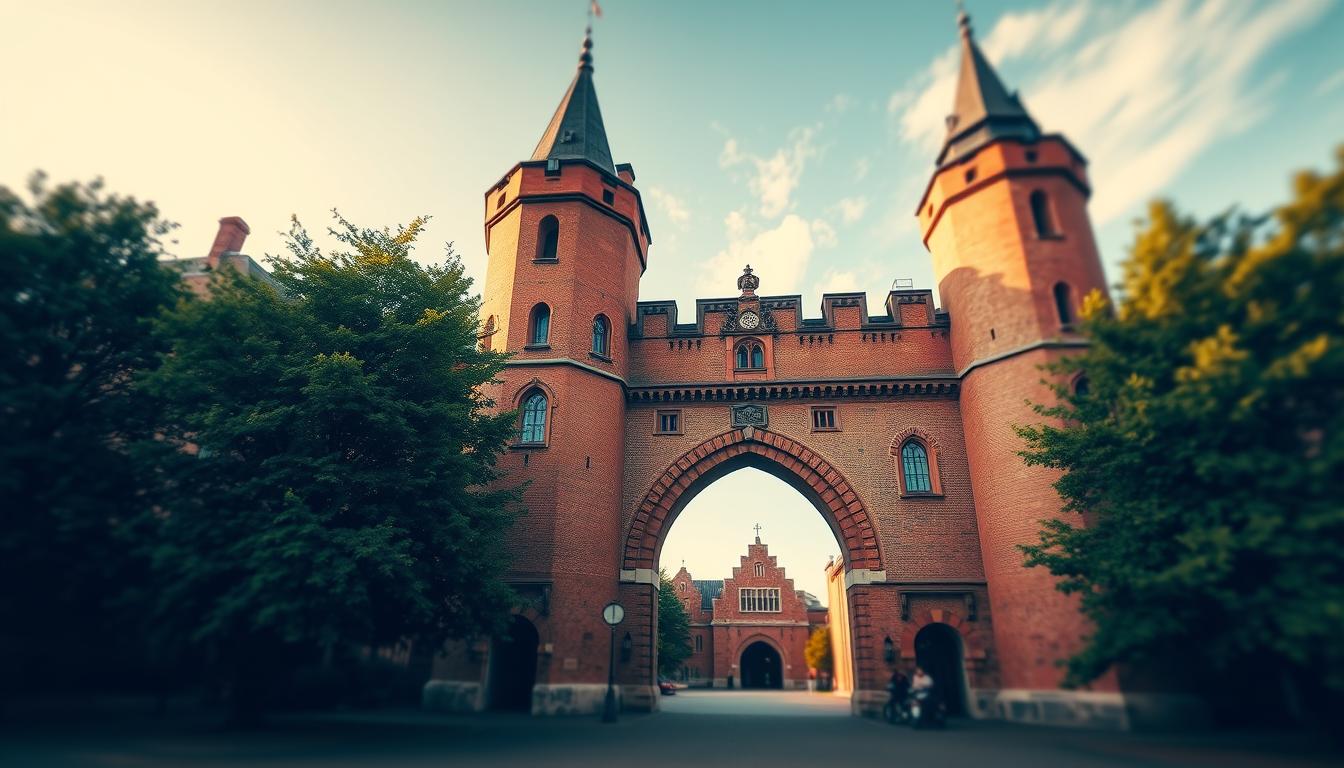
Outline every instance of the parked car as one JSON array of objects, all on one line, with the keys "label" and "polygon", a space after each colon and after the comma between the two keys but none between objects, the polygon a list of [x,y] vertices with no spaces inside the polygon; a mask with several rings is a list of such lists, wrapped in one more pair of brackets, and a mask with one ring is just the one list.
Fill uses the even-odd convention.
[{"label": "parked car", "polygon": [[658,678],[658,685],[661,695],[676,695],[676,685],[671,681],[664,678]]}]

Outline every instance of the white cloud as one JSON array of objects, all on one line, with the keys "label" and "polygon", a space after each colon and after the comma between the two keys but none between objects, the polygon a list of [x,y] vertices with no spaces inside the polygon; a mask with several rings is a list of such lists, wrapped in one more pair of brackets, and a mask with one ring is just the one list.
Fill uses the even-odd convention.
[{"label": "white cloud", "polygon": [[[1112,20],[1086,6],[1053,5],[1036,12],[1004,15],[984,39],[983,50],[996,67],[1020,59],[1039,66],[1041,74],[1021,84],[1024,102],[1046,132],[1062,132],[1091,159],[1091,176],[1099,181],[1091,209],[1099,224],[1113,219],[1162,189],[1207,147],[1265,117],[1269,84],[1252,80],[1252,71],[1271,47],[1321,15],[1328,0],[1265,4],[1183,0],[1163,0],[1125,18]],[[957,70],[956,47],[944,52],[888,102],[902,138],[930,155],[937,152],[943,138],[945,114],[952,102]],[[1045,56],[1068,43],[1073,54]],[[1104,22],[1087,27],[1089,19]]]},{"label": "white cloud", "polygon": [[855,162],[855,176],[854,181],[859,182],[865,179],[870,171],[871,167],[870,159],[867,157],[863,157]]},{"label": "white cloud", "polygon": [[868,201],[866,197],[862,196],[844,198],[837,202],[835,208],[841,216],[841,220],[846,224],[851,224],[861,219],[864,215],[868,207]]},{"label": "white cloud", "polygon": [[655,207],[659,210],[672,222],[676,224],[684,224],[690,219],[690,213],[683,201],[676,196],[657,186],[650,186],[646,193]]},{"label": "white cloud", "polygon": [[847,94],[843,93],[838,93],[828,103],[825,108],[826,112],[842,113],[846,112],[852,103],[851,97]]},{"label": "white cloud", "polygon": [[763,292],[770,294],[799,293],[803,283],[803,279],[814,249],[812,226],[797,214],[786,214],[774,228],[756,231],[740,211],[732,211],[724,220],[729,245],[704,265],[696,285],[699,296],[726,296],[735,290],[735,282],[748,262],[761,280]]},{"label": "white cloud", "polygon": [[728,168],[736,165],[740,163],[745,159],[739,148],[738,143],[735,138],[728,138],[725,142],[724,147],[719,157],[719,164],[721,168]]},{"label": "white cloud", "polygon": [[851,292],[859,289],[859,280],[856,273],[851,270],[838,271],[833,269],[827,271],[818,282],[818,290],[822,293],[830,293]]},{"label": "white cloud", "polygon": [[773,218],[783,213],[791,207],[791,197],[798,184],[806,162],[817,153],[813,143],[814,131],[808,127],[794,130],[791,136],[791,144],[778,150],[768,158],[753,158],[757,174],[750,181],[751,189],[759,198],[761,215],[767,218]]},{"label": "white cloud", "polygon": [[1316,95],[1324,95],[1344,86],[1344,69],[1340,69],[1324,79],[1319,83],[1315,90]]},{"label": "white cloud", "polygon": [[817,248],[826,249],[835,247],[838,243],[838,237],[834,228],[829,223],[822,219],[815,219],[811,225],[811,231],[815,244]]},{"label": "white cloud", "polygon": [[751,166],[751,174],[748,180],[750,189],[759,202],[759,213],[766,218],[774,218],[791,209],[793,192],[797,188],[806,163],[818,153],[814,142],[815,132],[813,128],[804,127],[793,130],[789,135],[786,146],[780,148],[767,158],[743,151],[736,139],[728,137],[719,158],[720,168],[727,169],[746,163]]}]

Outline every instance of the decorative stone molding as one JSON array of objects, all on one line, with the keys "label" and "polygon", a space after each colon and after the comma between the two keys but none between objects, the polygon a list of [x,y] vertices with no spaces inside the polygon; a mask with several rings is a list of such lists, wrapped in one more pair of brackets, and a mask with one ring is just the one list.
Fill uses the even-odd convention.
[{"label": "decorative stone molding", "polygon": [[630,583],[655,585],[659,584],[659,576],[656,570],[648,568],[636,568],[634,569],[622,569],[620,573],[620,579],[621,583]]},{"label": "decorative stone molding", "polygon": [[764,405],[750,404],[736,405],[731,407],[731,426],[736,427],[767,427],[769,423],[767,410]]},{"label": "decorative stone molding", "polygon": [[846,590],[857,585],[864,585],[878,583],[884,583],[887,579],[885,570],[872,570],[864,568],[847,570],[844,575],[844,579]]}]

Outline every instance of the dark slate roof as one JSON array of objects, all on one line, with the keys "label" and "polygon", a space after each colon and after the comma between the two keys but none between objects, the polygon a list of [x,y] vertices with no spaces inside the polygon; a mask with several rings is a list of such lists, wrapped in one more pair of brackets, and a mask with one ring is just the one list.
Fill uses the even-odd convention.
[{"label": "dark slate roof", "polygon": [[817,610],[824,609],[824,607],[818,598],[811,593],[803,590],[798,590],[797,594],[804,604],[807,610]]},{"label": "dark slate roof", "polygon": [[974,41],[968,15],[963,12],[959,17],[961,44],[961,64],[953,110],[947,119],[947,135],[936,162],[940,166],[954,162],[998,139],[1011,138],[1034,142],[1040,135],[1038,126],[1022,105],[1016,93],[1009,93]]},{"label": "dark slate roof", "polygon": [[712,610],[712,600],[722,595],[724,587],[724,580],[692,580],[694,586],[699,592],[701,596],[701,606],[702,610],[708,611]]},{"label": "dark slate roof", "polygon": [[591,35],[586,35],[582,45],[578,69],[573,80],[539,142],[531,160],[586,160],[613,176],[617,175],[593,84],[592,45]]}]

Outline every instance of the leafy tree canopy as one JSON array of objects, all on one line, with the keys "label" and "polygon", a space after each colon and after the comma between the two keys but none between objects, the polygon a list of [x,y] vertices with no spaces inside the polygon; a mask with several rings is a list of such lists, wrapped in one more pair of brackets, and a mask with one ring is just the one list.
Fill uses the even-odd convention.
[{"label": "leafy tree canopy", "polygon": [[820,672],[831,673],[833,666],[829,626],[818,626],[810,635],[804,650],[805,661],[809,669]]},{"label": "leafy tree canopy", "polygon": [[159,239],[171,229],[153,206],[104,192],[101,182],[48,187],[39,173],[30,184],[31,205],[9,189],[0,186],[0,435],[0,521],[4,531],[0,541],[0,646],[9,645],[4,660],[15,665],[10,684],[28,672],[47,678],[78,666],[67,643],[79,643],[81,658],[89,658],[88,635],[97,633],[112,594],[107,585],[127,580],[130,563],[116,539],[118,526],[139,506],[132,463],[123,446],[150,427],[145,406],[130,385],[132,372],[153,366],[164,346],[149,333],[151,320],[180,300],[180,275],[159,263],[164,253]]},{"label": "leafy tree canopy", "polygon": [[1020,429],[1027,441],[1026,462],[1064,470],[1057,484],[1071,516],[1046,524],[1039,544],[1025,548],[1029,565],[1044,566],[1061,578],[1061,590],[1081,595],[1084,610],[1096,623],[1095,635],[1068,667],[1074,684],[1094,678],[1114,663],[1156,661],[1181,648],[1183,662],[1210,677],[1252,658],[1258,668],[1309,674],[1339,691],[1344,685],[1344,507],[1344,282],[1344,155],[1333,174],[1298,174],[1294,198],[1266,220],[1225,215],[1203,223],[1162,202],[1154,204],[1125,264],[1120,301],[1112,313],[1095,295],[1085,304],[1085,323],[1093,342],[1085,353],[1059,366],[1056,372],[1085,375],[1087,384],[1076,392],[1060,387],[1061,405],[1040,411],[1064,421]]},{"label": "leafy tree canopy", "polygon": [[160,631],[213,651],[222,664],[244,665],[280,646],[330,649],[342,642],[376,645],[414,636],[437,638],[491,629],[512,597],[498,577],[505,564],[503,542],[512,494],[494,489],[496,459],[512,429],[511,414],[493,415],[481,389],[501,370],[503,356],[477,346],[478,302],[467,294],[471,284],[450,245],[443,263],[424,268],[412,260],[412,249],[426,222],[421,217],[394,231],[358,228],[338,216],[331,234],[346,250],[325,254],[296,220],[289,234],[290,259],[274,261],[274,283],[222,274],[213,282],[211,300],[185,303],[161,322],[156,335],[174,351],[139,383],[161,403],[163,439],[141,445],[165,477],[156,512],[146,522],[156,580],[153,594]]},{"label": "leafy tree canopy", "polygon": [[664,571],[660,571],[660,582],[658,594],[658,635],[657,640],[658,670],[660,675],[672,677],[692,653],[689,629],[689,618],[684,606],[676,593],[675,586]]}]

